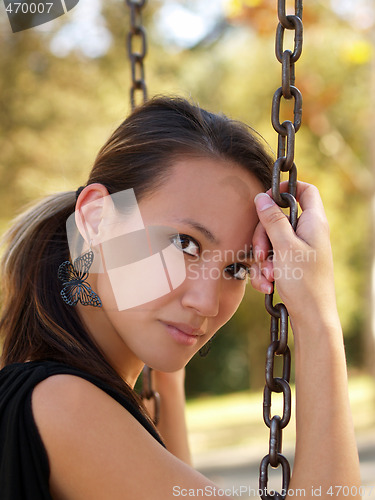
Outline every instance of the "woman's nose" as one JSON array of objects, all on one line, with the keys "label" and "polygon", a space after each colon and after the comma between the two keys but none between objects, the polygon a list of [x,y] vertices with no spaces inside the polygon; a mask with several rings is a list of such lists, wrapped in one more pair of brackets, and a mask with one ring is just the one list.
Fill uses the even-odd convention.
[{"label": "woman's nose", "polygon": [[217,266],[204,264],[203,266],[197,266],[195,270],[187,273],[184,290],[184,293],[181,301],[183,306],[195,309],[199,315],[207,317],[215,317],[219,313],[219,309],[221,285],[221,271]]}]

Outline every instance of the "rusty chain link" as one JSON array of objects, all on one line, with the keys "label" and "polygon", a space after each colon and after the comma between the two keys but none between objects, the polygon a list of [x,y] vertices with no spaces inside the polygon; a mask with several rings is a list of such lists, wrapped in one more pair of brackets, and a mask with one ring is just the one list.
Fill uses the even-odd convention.
[{"label": "rusty chain link", "polygon": [[[278,17],[279,21],[276,32],[276,38],[275,51],[277,60],[282,64],[282,85],[278,88],[273,96],[271,118],[273,127],[278,134],[278,145],[277,158],[274,164],[272,179],[272,197],[279,206],[283,208],[289,207],[289,219],[294,230],[297,224],[298,208],[296,199],[297,169],[294,162],[295,140],[295,134],[301,126],[302,108],[302,95],[295,85],[295,63],[301,57],[303,38],[303,29],[302,18],[303,4],[302,0],[295,0],[294,15],[286,15],[286,0],[278,0]],[[270,330],[271,342],[267,350],[265,375],[266,381],[263,399],[263,418],[265,423],[270,430],[269,447],[269,452],[262,460],[260,466],[259,488],[262,500],[269,500],[274,499],[281,500],[286,497],[290,479],[290,467],[288,461],[282,454],[282,431],[289,422],[291,414],[291,392],[289,384],[291,365],[291,357],[288,345],[288,311],[283,303],[273,304],[273,293],[265,295],[265,307],[271,318],[271,326]],[[282,492],[268,492],[268,465],[274,468],[282,466]],[[286,100],[294,99],[293,121],[287,120],[280,123],[280,110],[282,98]],[[272,393],[283,393],[283,416],[271,415]],[[293,51],[284,48],[284,36],[285,30],[294,30],[294,47]],[[282,377],[274,377],[274,366],[275,356],[283,356]],[[280,193],[280,180],[281,172],[288,172],[288,192]]]},{"label": "rusty chain link", "polygon": [[[146,31],[142,24],[142,10],[146,4],[146,0],[125,0],[130,12],[130,29],[127,38],[127,45],[128,55],[131,66],[131,77],[130,98],[131,108],[133,112],[136,107],[136,91],[140,91],[142,98],[140,104],[147,102],[147,89],[145,81],[144,60],[147,53],[147,42]],[[141,399],[153,400],[154,404],[154,422],[157,426],[160,416],[160,394],[154,390],[152,384],[152,369],[145,365],[142,372],[142,384]],[[139,51],[135,51],[134,47],[137,43],[141,46]]]},{"label": "rusty chain link", "polygon": [[152,384],[152,369],[146,365],[145,365],[142,372],[142,385],[141,398],[148,400],[153,400],[154,404],[154,415],[153,420],[155,425],[157,425],[159,421],[160,415],[160,397],[159,393],[154,390]]},{"label": "rusty chain link", "polygon": [[[130,89],[130,99],[132,111],[136,108],[136,91],[140,91],[141,97],[141,104],[147,101],[147,89],[145,81],[144,60],[147,53],[147,43],[146,32],[142,24],[142,10],[146,4],[146,0],[125,0],[130,10],[130,28],[127,39],[127,46],[128,54],[131,66],[131,75],[132,83]],[[139,52],[134,49],[136,44],[140,45]]]}]

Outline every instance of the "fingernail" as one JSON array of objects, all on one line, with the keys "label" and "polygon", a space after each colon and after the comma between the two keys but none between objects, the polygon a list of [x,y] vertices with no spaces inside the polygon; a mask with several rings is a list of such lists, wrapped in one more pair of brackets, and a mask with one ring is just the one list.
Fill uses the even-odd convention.
[{"label": "fingernail", "polygon": [[272,285],[270,284],[262,284],[261,287],[262,292],[266,294],[270,294],[272,291]]},{"label": "fingernail", "polygon": [[256,208],[260,211],[266,210],[266,209],[271,207],[275,204],[274,202],[268,194],[264,193],[258,193],[254,199],[254,203],[256,204]]}]

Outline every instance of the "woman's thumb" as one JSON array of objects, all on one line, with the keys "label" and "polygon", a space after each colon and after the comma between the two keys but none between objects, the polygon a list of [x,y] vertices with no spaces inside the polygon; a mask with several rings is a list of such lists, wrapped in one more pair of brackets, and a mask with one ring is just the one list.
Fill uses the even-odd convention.
[{"label": "woman's thumb", "polygon": [[285,243],[285,239],[291,237],[294,233],[287,217],[269,195],[265,193],[259,193],[254,200],[258,215],[260,221],[266,231],[269,238],[273,246],[274,247],[283,242]]}]

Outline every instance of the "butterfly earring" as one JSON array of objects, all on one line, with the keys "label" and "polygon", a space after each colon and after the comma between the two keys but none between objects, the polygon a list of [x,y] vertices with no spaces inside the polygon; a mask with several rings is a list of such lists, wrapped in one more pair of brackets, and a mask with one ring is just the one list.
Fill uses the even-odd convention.
[{"label": "butterfly earring", "polygon": [[91,249],[73,261],[73,265],[70,261],[65,261],[59,266],[58,273],[58,277],[63,283],[63,287],[60,293],[65,303],[71,306],[75,306],[79,301],[84,306],[89,305],[96,307],[102,307],[102,303],[100,298],[92,289],[89,283],[87,282],[88,272],[93,262],[94,254]]}]

